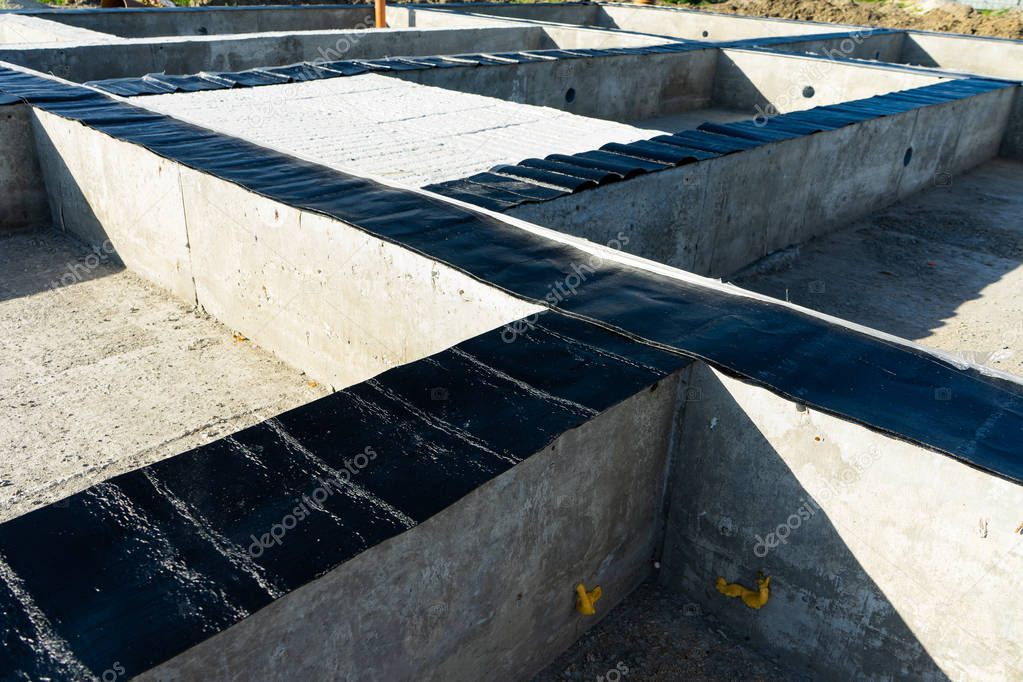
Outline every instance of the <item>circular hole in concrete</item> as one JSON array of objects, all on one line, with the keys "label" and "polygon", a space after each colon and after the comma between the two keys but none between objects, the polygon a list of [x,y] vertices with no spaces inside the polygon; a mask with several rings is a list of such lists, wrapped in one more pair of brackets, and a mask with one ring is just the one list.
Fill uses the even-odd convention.
[{"label": "circular hole in concrete", "polygon": [[804,98],[812,98],[815,94],[815,90],[812,86],[808,86],[803,87],[802,94]]},{"label": "circular hole in concrete", "polygon": [[706,38],[707,37],[709,36],[709,32],[707,30],[703,30],[705,31],[702,31],[702,37]]},{"label": "circular hole in concrete", "polygon": [[913,153],[913,148],[909,147],[905,152],[903,159],[903,166],[908,166],[911,161]]},{"label": "circular hole in concrete", "polygon": [[565,101],[570,103],[574,101],[576,96],[576,92],[574,88],[569,88],[565,94]]}]

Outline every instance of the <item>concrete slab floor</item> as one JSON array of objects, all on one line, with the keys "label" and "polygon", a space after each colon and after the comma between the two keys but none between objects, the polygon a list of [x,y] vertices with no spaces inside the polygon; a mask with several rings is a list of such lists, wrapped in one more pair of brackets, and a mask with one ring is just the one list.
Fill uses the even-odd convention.
[{"label": "concrete slab floor", "polygon": [[958,178],[938,175],[932,187],[908,199],[874,213],[843,230],[802,245],[796,250],[770,256],[734,280],[734,284],[856,322],[1023,377],[1023,224],[1023,162],[995,159]]},{"label": "concrete slab floor", "polygon": [[628,596],[596,626],[534,678],[532,682],[549,682],[606,680],[657,682],[720,682],[727,680],[749,682],[798,680],[740,641],[727,635],[699,606],[648,581]]},{"label": "concrete slab floor", "polygon": [[652,132],[616,122],[574,115],[563,111],[412,83],[388,76],[365,74],[353,77],[251,88],[162,95],[133,98],[133,103],[344,171],[373,175],[417,187],[436,182],[468,176],[500,164],[556,153],[570,154],[595,149],[608,142],[629,142],[650,137]]},{"label": "concrete slab floor", "polygon": [[116,265],[102,248],[96,252],[56,232],[36,232],[0,238],[0,431],[0,522],[81,490],[101,480],[204,444],[326,394],[325,388],[309,385],[304,375],[246,341],[237,341],[229,330]]}]

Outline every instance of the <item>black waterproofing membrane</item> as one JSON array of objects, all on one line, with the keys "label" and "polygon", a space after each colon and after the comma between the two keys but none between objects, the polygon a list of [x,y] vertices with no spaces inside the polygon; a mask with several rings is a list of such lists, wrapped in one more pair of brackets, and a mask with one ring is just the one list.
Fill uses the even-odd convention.
[{"label": "black waterproofing membrane", "polygon": [[[0,524],[0,679],[77,679],[100,675],[116,663],[130,676],[163,662],[378,543],[428,518],[572,428],[697,358],[780,395],[935,450],[1008,480],[1023,484],[1023,390],[1020,385],[954,366],[928,353],[854,331],[778,305],[604,260],[444,200],[352,176],[129,105],[91,90],[0,67],[0,92],[298,209],[320,213],[441,262],[524,299],[552,305],[551,312],[468,341],[200,448],[104,482],[70,498]],[[270,533],[322,486],[333,490],[317,509],[307,509],[280,544]],[[587,277],[574,295],[552,298],[553,286],[585,264]],[[974,80],[931,91],[931,96],[961,96],[964,88],[979,92],[996,85]],[[524,190],[513,179],[506,192]]]},{"label": "black waterproofing membrane", "polygon": [[654,384],[690,360],[568,317],[550,313],[525,326],[509,344],[508,330],[495,330],[424,360],[388,372],[210,444],[113,479],[0,526],[0,678],[81,680],[99,676],[118,661],[129,678],[195,645],[371,547],[422,522],[609,407]]},{"label": "black waterproofing membrane", "polygon": [[[429,185],[425,189],[491,210],[502,212],[525,203],[537,203],[641,175],[752,149],[765,145],[836,129],[874,118],[901,113],[917,108],[956,100],[1008,86],[1010,82],[976,78],[967,78],[796,112],[726,124],[704,123],[697,128],[626,144],[609,142],[598,150],[569,155],[554,154],[542,159],[527,159],[514,165],[500,165],[485,173]],[[533,186],[533,191],[513,190],[501,185],[501,178]],[[537,192],[541,187],[552,191],[544,196]]]}]

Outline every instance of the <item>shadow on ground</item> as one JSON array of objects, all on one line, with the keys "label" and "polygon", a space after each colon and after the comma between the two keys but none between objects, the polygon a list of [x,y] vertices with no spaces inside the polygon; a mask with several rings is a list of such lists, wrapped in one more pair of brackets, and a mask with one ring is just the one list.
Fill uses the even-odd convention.
[{"label": "shadow on ground", "polygon": [[956,354],[969,360],[1023,376],[1023,300],[1018,293],[1023,287],[1023,163],[998,158],[961,177],[944,179],[936,186],[854,223],[849,228],[806,243],[786,254],[772,255],[734,280],[737,285]]}]

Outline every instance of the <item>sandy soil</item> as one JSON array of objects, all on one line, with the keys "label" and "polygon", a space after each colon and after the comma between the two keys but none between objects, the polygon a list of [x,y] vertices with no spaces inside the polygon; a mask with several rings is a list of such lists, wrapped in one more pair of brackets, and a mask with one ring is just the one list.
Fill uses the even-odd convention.
[{"label": "sandy soil", "polygon": [[734,14],[893,28],[914,29],[1019,39],[1023,38],[1023,12],[1016,10],[1000,12],[981,12],[965,5],[950,3],[927,10],[915,10],[912,3],[887,1],[859,2],[852,0],[730,0],[720,3],[695,6],[694,9]]}]

